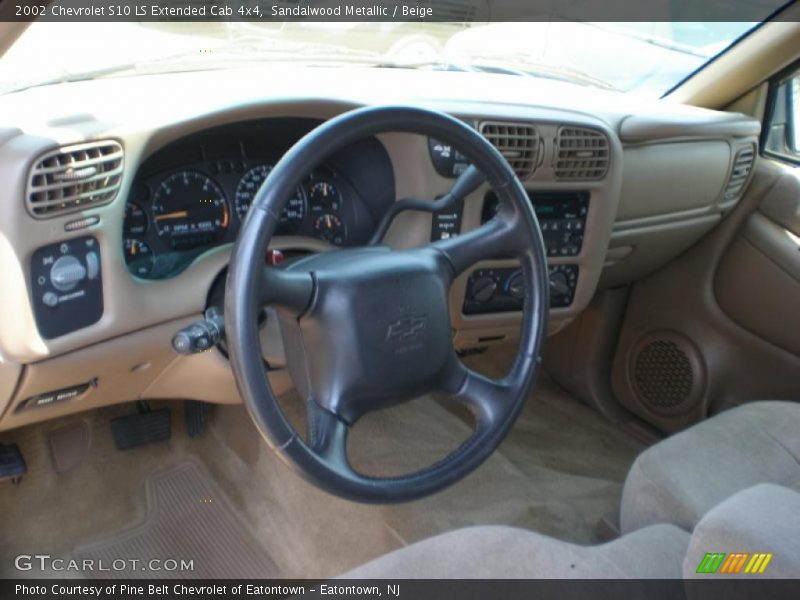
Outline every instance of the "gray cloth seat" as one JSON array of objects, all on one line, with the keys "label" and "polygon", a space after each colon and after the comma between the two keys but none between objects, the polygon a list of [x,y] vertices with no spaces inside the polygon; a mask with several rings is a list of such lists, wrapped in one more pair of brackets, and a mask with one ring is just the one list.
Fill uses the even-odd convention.
[{"label": "gray cloth seat", "polygon": [[496,526],[472,527],[443,534],[390,553],[345,574],[342,578],[593,578],[693,578],[706,553],[772,553],[774,562],[767,571],[768,577],[800,578],[800,459],[800,404],[768,401],[748,404],[723,413],[653,446],[637,457],[624,486],[621,510],[622,537],[599,546],[579,546],[520,529]]},{"label": "gray cloth seat", "polygon": [[346,579],[383,578],[432,579],[437,578],[473,579],[600,578],[630,578],[653,579],[681,578],[683,560],[689,543],[689,534],[674,526],[663,524],[642,529],[622,538],[597,546],[580,546],[521,529],[502,526],[481,526],[464,528],[436,536],[395,551],[359,567],[341,577]]},{"label": "gray cloth seat", "polygon": [[629,473],[623,489],[620,518],[621,532],[626,533],[658,523],[672,523],[690,532],[709,510],[740,491],[761,483],[774,483],[787,488],[800,490],[800,403],[763,401],[747,404],[720,414],[656,444],[639,455]]},{"label": "gray cloth seat", "polygon": [[[766,570],[758,576],[796,579],[800,574],[800,493],[772,484],[762,484],[735,494],[707,512],[691,535],[674,525],[661,524],[644,527],[605,544],[594,546],[579,546],[521,529],[496,526],[471,527],[446,533],[411,545],[383,556],[340,576],[344,579],[426,579],[445,578],[536,579],[545,578],[600,579],[609,578],[664,579],[710,577],[696,572],[707,553],[725,553],[713,576],[726,577],[721,571],[724,561],[731,553],[743,554],[768,553],[772,555]],[[689,597],[705,597],[709,589],[688,587]],[[729,577],[741,577],[746,564],[739,573],[732,573]],[[743,588],[744,598],[753,588]],[[713,587],[711,597],[719,597]]]},{"label": "gray cloth seat", "polygon": [[[751,560],[759,561],[755,554],[767,554],[771,555],[760,576],[772,578],[793,579],[800,577],[800,493],[774,484],[760,484],[733,495],[712,509],[699,521],[692,535],[683,565],[684,578],[704,578],[696,571],[707,553],[727,553],[720,563],[716,576],[736,578],[742,576]],[[735,573],[721,572],[726,560],[734,561],[730,553],[746,555],[731,565]],[[763,557],[760,562],[755,562],[750,566],[764,565]]]}]

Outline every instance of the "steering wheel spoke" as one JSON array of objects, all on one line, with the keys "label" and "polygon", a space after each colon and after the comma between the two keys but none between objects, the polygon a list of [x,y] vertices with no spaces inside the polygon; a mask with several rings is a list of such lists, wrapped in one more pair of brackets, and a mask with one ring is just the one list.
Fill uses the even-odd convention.
[{"label": "steering wheel spoke", "polygon": [[475,416],[478,430],[494,427],[508,411],[514,391],[514,386],[504,379],[496,380],[483,375],[463,364],[455,355],[442,378],[442,391],[452,399],[465,405]]},{"label": "steering wheel spoke", "polygon": [[473,265],[482,260],[514,255],[518,254],[520,242],[515,235],[516,228],[506,219],[499,215],[480,227],[458,236],[435,242],[429,245],[441,252],[448,261],[452,268],[452,280]]},{"label": "steering wheel spoke", "polygon": [[325,462],[336,467],[340,470],[352,471],[347,456],[347,439],[349,432],[349,427],[347,423],[331,412],[322,408],[311,398],[306,401],[307,411],[308,445],[311,450]]},{"label": "steering wheel spoke", "polygon": [[267,266],[263,270],[260,285],[260,301],[262,305],[274,305],[282,308],[296,315],[302,314],[308,307],[312,301],[314,290],[314,281],[311,273],[276,268]]}]

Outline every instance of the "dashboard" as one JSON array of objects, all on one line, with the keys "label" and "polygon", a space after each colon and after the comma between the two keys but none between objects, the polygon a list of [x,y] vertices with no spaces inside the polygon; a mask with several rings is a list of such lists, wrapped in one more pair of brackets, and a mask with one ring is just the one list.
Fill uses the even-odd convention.
[{"label": "dashboard", "polygon": [[[155,280],[175,277],[198,257],[212,248],[234,242],[257,193],[277,161],[290,146],[318,122],[310,120],[265,119],[243,122],[202,132],[168,145],[146,160],[139,168],[126,200],[123,227],[123,250],[128,271],[138,278]],[[394,195],[391,165],[375,140],[367,140],[358,147],[328,163],[312,167],[284,207],[275,235],[318,240],[333,247],[362,245],[374,230],[376,221]],[[367,170],[362,167],[363,153],[372,154]],[[369,196],[362,195],[359,184],[369,190]]]},{"label": "dashboard", "polygon": [[[356,107],[393,103],[425,106],[460,118],[481,132],[511,163],[528,194],[543,233],[550,271],[550,333],[556,332],[584,312],[599,289],[631,284],[679,255],[717,225],[740,201],[757,145],[759,122],[741,115],[708,111],[551,81],[488,74],[379,69],[316,69],[308,79],[273,66],[248,69],[146,76],[61,84],[0,96],[0,180],[4,182],[4,201],[0,203],[0,306],[0,430],[110,404],[138,399],[193,399],[218,403],[240,403],[228,360],[219,351],[178,358],[169,346],[173,335],[212,307],[235,241],[258,189],[273,166],[299,138],[324,121]],[[311,166],[288,202],[271,246],[288,256],[366,244],[392,203],[405,197],[432,201],[449,190],[465,162],[455,149],[420,135],[389,131],[358,143]],[[518,340],[522,297],[516,260],[498,257],[479,262],[454,282],[448,300],[455,347],[464,351]],[[393,249],[411,248],[480,227],[498,207],[486,184],[443,212],[406,211],[396,216],[383,241]],[[260,333],[264,357],[279,379],[285,359],[276,319],[265,319]]]}]

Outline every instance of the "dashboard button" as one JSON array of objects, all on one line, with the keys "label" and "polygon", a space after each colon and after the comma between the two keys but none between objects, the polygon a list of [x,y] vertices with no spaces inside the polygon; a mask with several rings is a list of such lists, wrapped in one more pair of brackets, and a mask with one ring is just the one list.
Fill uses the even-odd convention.
[{"label": "dashboard button", "polygon": [[87,276],[89,280],[93,280],[97,278],[99,273],[99,262],[97,254],[94,252],[90,252],[85,255],[86,264]]},{"label": "dashboard button", "polygon": [[55,293],[51,292],[46,292],[42,297],[42,302],[47,306],[52,308],[57,306],[59,302],[58,297]]}]

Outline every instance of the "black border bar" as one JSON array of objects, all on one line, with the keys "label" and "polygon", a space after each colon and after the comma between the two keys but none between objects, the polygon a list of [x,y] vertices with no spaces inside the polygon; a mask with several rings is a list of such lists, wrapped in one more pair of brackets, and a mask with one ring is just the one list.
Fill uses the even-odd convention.
[{"label": "black border bar", "polygon": [[568,20],[573,21],[737,21],[792,20],[784,9],[797,0],[644,0],[39,0],[0,0],[0,21],[106,22],[167,21],[243,21],[254,22],[307,21],[442,22],[447,21],[470,22],[534,21]]}]

